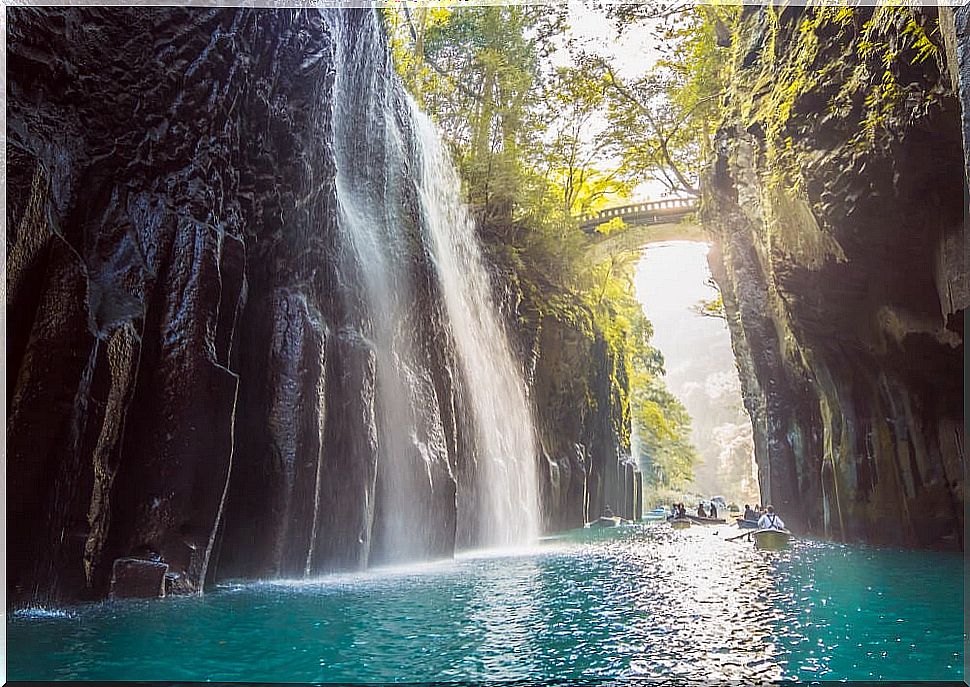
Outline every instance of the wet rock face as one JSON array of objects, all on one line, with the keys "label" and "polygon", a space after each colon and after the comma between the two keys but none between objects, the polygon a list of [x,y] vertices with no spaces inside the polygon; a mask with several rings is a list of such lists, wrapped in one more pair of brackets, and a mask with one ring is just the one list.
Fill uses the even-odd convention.
[{"label": "wet rock face", "polygon": [[[705,185],[705,222],[716,234],[717,246],[711,255],[712,271],[723,292],[747,409],[752,416],[762,492],[795,528],[847,539],[948,548],[962,548],[964,501],[963,336],[968,294],[964,197],[966,180],[958,94],[943,61],[910,61],[904,44],[894,75],[910,94],[890,109],[869,143],[859,137],[865,97],[844,87],[862,59],[856,44],[832,25],[811,65],[829,76],[796,97],[786,121],[767,120],[763,107],[785,83],[785,61],[806,53],[798,26],[815,11],[790,8],[781,15],[775,55],[756,47],[733,76],[731,95],[735,108],[719,133],[720,156]],[[755,36],[767,31],[764,12],[746,11],[741,34]],[[773,136],[791,137],[794,148],[783,171]],[[830,117],[832,104],[848,92],[855,100],[847,117]],[[902,24],[889,12],[878,16],[892,42]],[[791,168],[797,169],[799,183],[776,183]],[[862,23],[873,16],[870,8],[851,20]],[[935,17],[916,14],[916,22],[933,22]]]},{"label": "wet rock face", "polygon": [[[112,590],[155,588],[157,567],[169,593],[196,593],[215,578],[307,575],[361,567],[400,556],[401,504],[415,514],[417,556],[447,556],[477,533],[458,517],[458,502],[474,505],[476,472],[468,394],[452,345],[441,289],[424,240],[413,168],[416,140],[375,13],[153,8],[13,8],[8,14],[8,352],[8,584],[12,604],[105,597]],[[569,329],[551,322],[540,329],[534,320],[521,331],[541,365],[534,377],[549,470],[544,491],[547,529],[577,526],[608,502],[617,514],[633,513],[635,475],[621,460],[630,428],[618,399],[622,365],[586,334],[574,345]],[[405,322],[415,369],[404,385],[417,415],[407,443],[392,446],[383,434],[397,418],[382,414],[380,361],[374,344],[375,312],[363,296],[363,264],[352,260],[336,190],[337,147],[353,152],[349,170],[367,179],[352,188],[360,207],[387,209],[401,245],[389,257],[410,282]],[[399,457],[410,484],[404,501],[387,498],[400,486],[380,461]],[[354,107],[333,108],[337,68],[358,70],[340,81]],[[384,170],[385,153],[402,142],[410,151],[400,168]],[[579,365],[583,384],[562,386],[553,378],[574,376]],[[391,117],[403,141],[388,140]],[[556,426],[566,420],[575,422],[566,436]]]},{"label": "wet rock face", "polygon": [[[178,12],[46,10],[25,9],[10,13],[9,154],[11,158],[8,260],[8,309],[12,314],[8,368],[9,477],[12,493],[11,522],[21,523],[11,541],[11,587],[16,596],[58,589],[107,588],[111,559],[149,548],[199,584],[203,577],[231,460],[231,435],[238,376],[228,368],[232,337],[245,283],[245,233],[238,175],[230,158],[241,134],[224,111],[245,86],[232,65],[196,62],[210,40],[226,40],[241,28],[242,15],[200,12],[192,18],[190,36],[176,41],[186,24]],[[200,118],[203,102],[214,114]]]},{"label": "wet rock face", "polygon": [[[527,360],[531,361],[529,376],[536,412],[539,455],[539,481],[543,531],[552,532],[577,528],[598,517],[609,507],[615,515],[629,519],[638,519],[642,511],[642,478],[630,455],[631,419],[623,402],[628,386],[624,359],[616,351],[612,351],[593,326],[592,317],[577,304],[572,318],[561,312],[544,311],[541,304],[519,294],[513,312],[518,334]],[[519,283],[513,276],[508,282]]]},{"label": "wet rock face", "polygon": [[[9,585],[12,601],[105,596],[111,585],[113,560],[131,558],[163,561],[175,592],[194,592],[215,575],[295,575],[367,564],[373,523],[377,452],[374,355],[361,331],[366,319],[336,271],[334,232],[336,208],[330,114],[334,16],[316,12],[165,9],[19,9],[10,11],[8,105],[8,373]],[[351,28],[373,18],[358,11],[341,15]]]}]

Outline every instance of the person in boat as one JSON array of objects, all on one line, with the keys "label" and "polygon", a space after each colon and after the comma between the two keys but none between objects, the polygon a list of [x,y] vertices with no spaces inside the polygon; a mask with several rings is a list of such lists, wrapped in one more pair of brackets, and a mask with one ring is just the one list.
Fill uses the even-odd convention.
[{"label": "person in boat", "polygon": [[760,518],[757,512],[751,508],[749,504],[745,504],[744,511],[743,520],[757,521]]},{"label": "person in boat", "polygon": [[703,502],[698,505],[697,511],[697,515],[700,517],[707,517],[707,514],[704,507]]},{"label": "person in boat", "polygon": [[717,510],[716,506],[714,502],[711,502],[709,508],[709,517],[712,518],[717,518]]},{"label": "person in boat", "polygon": [[762,515],[758,522],[759,529],[785,529],[785,525],[781,518],[775,513],[772,505],[768,505],[767,510],[764,515]]}]

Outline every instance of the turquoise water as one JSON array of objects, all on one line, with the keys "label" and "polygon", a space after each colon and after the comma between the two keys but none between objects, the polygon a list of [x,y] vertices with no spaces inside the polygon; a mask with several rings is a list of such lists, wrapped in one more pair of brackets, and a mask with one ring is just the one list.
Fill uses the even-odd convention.
[{"label": "turquoise water", "polygon": [[8,679],[219,681],[438,681],[562,678],[680,677],[698,679],[963,680],[963,557],[957,554],[884,550],[800,541],[783,552],[758,551],[749,543],[725,541],[735,528],[671,530],[665,523],[570,533],[527,551],[484,553],[436,563],[303,581],[225,584],[204,597],[114,601],[53,611],[27,610],[8,615]]}]

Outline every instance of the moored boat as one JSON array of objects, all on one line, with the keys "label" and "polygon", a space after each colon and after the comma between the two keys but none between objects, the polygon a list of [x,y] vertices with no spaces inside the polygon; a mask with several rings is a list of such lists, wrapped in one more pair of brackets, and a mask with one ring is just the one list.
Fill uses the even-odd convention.
[{"label": "moored boat", "polygon": [[722,524],[726,523],[726,520],[722,518],[713,518],[687,514],[687,518],[694,522],[698,524]]},{"label": "moored boat", "polygon": [[588,528],[599,528],[614,527],[618,525],[622,522],[622,518],[615,516],[600,516],[597,520],[593,521],[588,524]]},{"label": "moored boat", "polygon": [[750,534],[754,537],[756,546],[763,549],[779,549],[787,546],[792,536],[788,530],[771,528],[773,529],[760,529]]},{"label": "moored boat", "polygon": [[641,518],[646,521],[651,521],[668,519],[669,512],[663,507],[658,507],[646,513]]},{"label": "moored boat", "polygon": [[689,528],[692,524],[691,520],[687,518],[674,518],[670,519],[671,526],[675,529],[682,529]]}]

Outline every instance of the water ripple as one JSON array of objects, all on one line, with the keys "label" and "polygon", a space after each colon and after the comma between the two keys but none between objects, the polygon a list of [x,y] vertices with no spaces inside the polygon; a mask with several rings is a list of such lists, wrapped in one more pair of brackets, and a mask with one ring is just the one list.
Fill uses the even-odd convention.
[{"label": "water ripple", "polygon": [[[454,560],[315,579],[252,583],[226,582],[210,595],[161,601],[117,601],[62,610],[28,609],[8,615],[9,671],[11,679],[78,679],[359,682],[557,679],[577,680],[686,678],[699,680],[858,679],[962,679],[962,559],[957,555],[887,551],[804,541],[783,552],[758,551],[749,544],[724,541],[731,532],[699,528],[675,532],[662,523],[598,532],[580,531],[549,539],[531,550],[463,554]],[[930,584],[911,584],[921,574]]]}]

